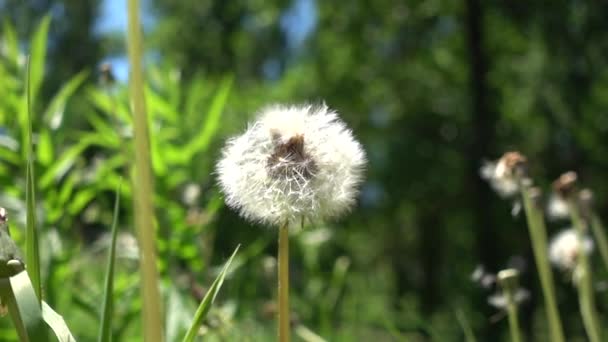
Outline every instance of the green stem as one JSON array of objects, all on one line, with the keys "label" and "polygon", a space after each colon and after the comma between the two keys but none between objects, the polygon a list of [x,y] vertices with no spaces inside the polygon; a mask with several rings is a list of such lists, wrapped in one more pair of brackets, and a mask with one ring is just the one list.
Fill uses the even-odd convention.
[{"label": "green stem", "polygon": [[159,276],[156,264],[157,260],[156,251],[155,215],[152,201],[154,194],[152,183],[152,177],[148,123],[146,113],[144,91],[144,82],[142,62],[142,48],[141,29],[139,11],[139,0],[128,0],[128,37],[127,44],[130,67],[130,91],[134,122],[135,162],[135,171],[133,179],[134,199],[135,208],[134,212],[140,250],[140,270],[142,277],[142,289],[144,341],[151,342],[162,341],[164,337],[162,328],[161,309],[159,286]]},{"label": "green stem", "polygon": [[290,338],[289,298],[289,236],[288,223],[284,223],[286,224],[279,228],[278,253],[278,336],[278,342],[289,342]]},{"label": "green stem", "polygon": [[606,269],[608,270],[608,239],[601,221],[598,215],[594,211],[591,214],[591,227],[603,262]]},{"label": "green stem", "polygon": [[525,186],[522,186],[522,198],[524,205],[531,242],[541,284],[551,338],[551,341],[558,342],[564,342],[564,338],[562,326],[557,306],[552,272],[548,261],[547,252],[547,239],[545,223],[542,211],[533,203]]},{"label": "green stem", "polygon": [[512,294],[509,294],[507,298],[508,303],[507,307],[509,324],[510,328],[511,340],[514,342],[521,342],[522,340],[521,336],[518,318],[517,306],[513,298]]},{"label": "green stem", "polygon": [[572,222],[577,230],[579,241],[581,245],[577,260],[578,264],[575,272],[577,289],[579,294],[579,303],[582,317],[586,332],[591,342],[601,342],[601,331],[599,327],[595,305],[594,292],[593,288],[591,268],[590,268],[588,256],[582,245],[586,232],[586,226],[579,212],[576,202],[569,200],[568,203]]}]

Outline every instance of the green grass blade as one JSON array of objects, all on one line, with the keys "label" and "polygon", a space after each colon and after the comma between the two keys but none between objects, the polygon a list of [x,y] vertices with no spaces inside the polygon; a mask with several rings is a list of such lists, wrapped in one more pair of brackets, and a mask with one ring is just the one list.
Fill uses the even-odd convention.
[{"label": "green grass blade", "polygon": [[115,253],[117,233],[117,227],[120,198],[120,184],[116,192],[116,193],[116,194],[111,233],[111,242],[109,251],[107,269],[105,279],[105,286],[103,296],[103,305],[101,313],[100,328],[98,339],[99,342],[111,341],[112,337],[112,319],[114,299],[113,287],[114,277],[115,257]]},{"label": "green grass blade", "polygon": [[51,17],[47,14],[41,21],[32,38],[30,48],[31,58],[29,68],[30,78],[29,82],[30,86],[31,96],[35,99],[40,89],[41,85],[43,79],[46,59],[46,48]]},{"label": "green grass blade", "polygon": [[82,71],[73,77],[66,83],[61,88],[56,95],[52,98],[50,103],[45,111],[43,115],[43,120],[53,129],[57,129],[61,123],[65,109],[65,107],[69,99],[86,79],[88,75],[88,71]]},{"label": "green grass blade", "polygon": [[6,50],[6,55],[13,65],[18,65],[19,55],[19,41],[14,26],[10,21],[5,18],[2,31],[3,36],[4,46]]},{"label": "green grass blade", "polygon": [[43,301],[42,304],[42,315],[43,319],[47,324],[53,331],[56,337],[59,342],[75,342],[76,340],[73,336],[68,327],[63,317],[53,310],[47,303]]},{"label": "green grass blade", "polygon": [[48,340],[39,300],[35,292],[27,272],[19,272],[21,273],[7,279],[3,278],[0,282],[0,295],[3,301],[7,306],[17,332],[22,341],[38,341],[43,342]]},{"label": "green grass blade", "polygon": [[143,58],[142,31],[140,20],[140,8],[138,0],[128,0],[128,28],[127,47],[130,66],[130,76],[129,83],[134,122],[135,168],[133,183],[134,194],[133,198],[135,206],[134,213],[140,251],[140,270],[142,277],[142,296],[143,308],[142,313],[143,331],[143,340],[148,342],[161,341],[163,336],[162,330],[161,299],[159,288],[159,276],[157,266],[155,215],[153,203],[154,193],[150,151],[150,143],[149,130],[145,104],[143,68],[142,63]]},{"label": "green grass blade", "polygon": [[466,342],[476,342],[476,339],[471,326],[463,310],[459,308],[455,310],[455,315],[457,320],[463,332],[465,339]]},{"label": "green grass blade", "polygon": [[221,271],[212,284],[199,306],[195,314],[192,324],[188,330],[182,342],[192,342],[196,336],[202,322],[205,318],[211,307],[222,285],[230,265],[232,261],[239,249],[240,245],[239,245],[228,260]]},{"label": "green grass blade", "polygon": [[27,272],[31,279],[34,289],[39,301],[39,305],[41,305],[41,293],[40,259],[39,257],[37,225],[35,199],[34,165],[33,160],[34,156],[32,134],[32,122],[33,122],[31,110],[31,82],[30,65],[28,60],[27,71],[26,93],[27,119],[27,140],[26,138],[27,150],[26,181],[26,258]]}]

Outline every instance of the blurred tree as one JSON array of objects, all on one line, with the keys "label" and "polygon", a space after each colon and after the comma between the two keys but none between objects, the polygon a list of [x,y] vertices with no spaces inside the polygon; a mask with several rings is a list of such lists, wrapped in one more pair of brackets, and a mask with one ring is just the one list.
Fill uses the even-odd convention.
[{"label": "blurred tree", "polygon": [[49,35],[49,42],[47,58],[47,73],[45,77],[45,93],[48,95],[56,90],[59,85],[80,71],[87,69],[91,70],[95,68],[102,55],[102,50],[99,37],[94,34],[94,25],[99,13],[100,0],[8,0],[0,2],[0,8],[3,20],[10,20],[16,28],[20,39],[25,42],[30,36],[37,24],[44,15],[48,14],[52,17]]},{"label": "blurred tree", "polygon": [[254,79],[262,77],[264,64],[273,61],[282,63],[286,45],[284,34],[280,27],[280,16],[288,1],[284,0],[260,1],[215,1],[211,0],[195,1],[154,0],[155,14],[159,21],[156,31],[156,44],[162,56],[169,59],[188,75],[200,70],[214,74],[234,73],[243,79]]}]

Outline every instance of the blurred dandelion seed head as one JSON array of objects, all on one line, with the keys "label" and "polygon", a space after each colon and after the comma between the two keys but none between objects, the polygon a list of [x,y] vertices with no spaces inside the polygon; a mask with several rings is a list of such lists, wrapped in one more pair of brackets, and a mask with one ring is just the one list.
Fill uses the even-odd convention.
[{"label": "blurred dandelion seed head", "polygon": [[496,161],[488,162],[484,163],[480,170],[481,177],[488,181],[494,190],[502,197],[507,198],[516,195],[519,191],[520,182],[525,181],[527,173],[527,158],[518,152],[506,152],[501,158]]},{"label": "blurred dandelion seed head", "polygon": [[[508,298],[502,293],[496,293],[491,295],[487,298],[488,304],[498,309],[506,309],[508,305]],[[513,296],[513,301],[518,305],[519,305],[527,301],[530,297],[530,292],[523,288],[519,288],[514,291]]]},{"label": "blurred dandelion seed head", "polygon": [[286,106],[274,105],[261,110],[256,119],[243,134],[227,141],[221,160],[217,164],[220,186],[226,198],[226,203],[247,219],[272,225],[279,225],[285,222],[299,222],[301,218],[316,219],[334,218],[347,212],[353,205],[361,182],[366,161],[365,153],[351,132],[339,118],[336,112],[323,105]]},{"label": "blurred dandelion seed head", "polygon": [[578,232],[574,229],[567,229],[562,231],[552,238],[549,248],[549,257],[551,262],[557,267],[565,271],[574,271],[577,264],[577,259],[580,253],[583,252],[588,254],[592,252],[593,248],[593,241],[587,236],[579,238]]},{"label": "blurred dandelion seed head", "polygon": [[569,213],[568,203],[560,196],[554,193],[549,197],[547,204],[547,214],[549,218],[553,220],[568,219],[570,214]]}]

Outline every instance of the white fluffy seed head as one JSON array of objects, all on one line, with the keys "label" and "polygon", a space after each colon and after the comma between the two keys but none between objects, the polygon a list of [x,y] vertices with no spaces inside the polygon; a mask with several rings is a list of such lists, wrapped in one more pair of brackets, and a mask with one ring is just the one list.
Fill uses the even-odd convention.
[{"label": "white fluffy seed head", "polygon": [[568,229],[560,232],[551,240],[549,248],[549,257],[551,262],[557,267],[566,271],[574,271],[577,264],[577,259],[581,252],[588,254],[593,250],[593,241],[587,236],[579,238],[578,232],[574,229]]},{"label": "white fluffy seed head", "polygon": [[229,139],[223,150],[223,155],[217,166],[220,186],[225,196],[226,203],[247,219],[271,225],[280,225],[286,222],[298,222],[303,218],[314,219],[326,219],[338,217],[348,211],[354,204],[366,162],[365,153],[350,131],[334,111],[323,105],[288,106],[274,105],[260,111],[257,118],[242,135]]}]

